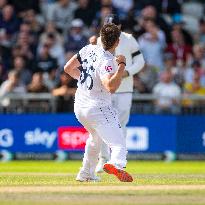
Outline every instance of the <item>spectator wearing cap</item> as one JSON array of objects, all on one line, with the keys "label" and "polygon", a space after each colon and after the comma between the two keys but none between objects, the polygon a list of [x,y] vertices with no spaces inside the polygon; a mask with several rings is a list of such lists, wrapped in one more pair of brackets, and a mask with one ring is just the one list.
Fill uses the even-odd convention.
[{"label": "spectator wearing cap", "polygon": [[160,78],[160,82],[155,85],[153,89],[153,93],[156,97],[155,104],[155,112],[158,114],[179,114],[180,112],[180,100],[181,90],[179,86],[175,83],[173,82],[172,75],[170,71],[165,71],[161,73]]},{"label": "spectator wearing cap", "polygon": [[173,21],[172,24],[172,30],[176,30],[182,33],[185,43],[191,46],[193,46],[193,38],[189,32],[184,28],[185,23],[182,18],[182,15],[180,14],[175,14],[174,16],[173,14],[172,21]]},{"label": "spectator wearing cap", "polygon": [[158,28],[156,24],[151,20],[149,20],[146,25],[145,30],[146,28],[146,33],[142,35],[139,39],[139,42],[140,48],[144,56],[146,62],[149,66],[153,66],[157,68],[159,71],[164,69],[163,56],[164,51],[166,44],[164,32]]},{"label": "spectator wearing cap", "polygon": [[83,47],[87,44],[88,40],[86,36],[84,34],[84,25],[82,20],[80,19],[74,19],[71,23],[71,27],[66,38],[66,43],[65,48],[67,53],[73,53],[77,52]]},{"label": "spectator wearing cap", "polygon": [[76,3],[70,0],[58,0],[54,6],[54,9],[53,9],[49,20],[54,22],[58,30],[62,32],[70,28],[70,25],[74,17],[74,12],[77,7]]}]

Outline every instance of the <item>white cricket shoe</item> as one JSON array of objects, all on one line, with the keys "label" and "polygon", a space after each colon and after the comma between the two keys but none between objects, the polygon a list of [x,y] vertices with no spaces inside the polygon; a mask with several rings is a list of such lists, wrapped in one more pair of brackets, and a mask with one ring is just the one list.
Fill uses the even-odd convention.
[{"label": "white cricket shoe", "polygon": [[107,164],[107,160],[103,159],[99,159],[99,161],[96,167],[95,172],[98,173],[103,173],[104,172],[103,167],[106,162]]},{"label": "white cricket shoe", "polygon": [[85,172],[80,170],[76,178],[76,181],[83,182],[97,182],[101,181],[101,178],[95,175],[92,175],[92,176],[89,174]]}]

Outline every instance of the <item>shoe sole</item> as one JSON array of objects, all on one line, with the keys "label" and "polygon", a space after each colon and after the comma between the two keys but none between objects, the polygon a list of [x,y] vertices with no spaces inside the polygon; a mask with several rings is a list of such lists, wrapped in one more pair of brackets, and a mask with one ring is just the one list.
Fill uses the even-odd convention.
[{"label": "shoe sole", "polygon": [[79,180],[81,179],[76,179],[76,181],[81,182],[100,182],[102,180],[100,179],[91,179],[87,178],[89,179],[85,179]]},{"label": "shoe sole", "polygon": [[103,169],[106,173],[115,175],[121,182],[132,182],[133,180],[132,176],[130,174],[123,170],[117,169],[114,165],[110,164],[105,164],[103,168]]}]

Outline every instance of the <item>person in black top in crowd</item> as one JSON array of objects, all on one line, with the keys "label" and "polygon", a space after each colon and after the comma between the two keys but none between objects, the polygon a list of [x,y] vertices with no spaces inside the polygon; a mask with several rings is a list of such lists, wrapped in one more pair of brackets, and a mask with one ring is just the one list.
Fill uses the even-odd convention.
[{"label": "person in black top in crowd", "polygon": [[45,43],[42,47],[42,48],[39,55],[36,60],[36,64],[35,69],[36,71],[45,72],[49,72],[54,69],[57,69],[58,65],[57,64],[57,60],[50,55],[49,50],[50,48],[48,47],[50,46]]}]

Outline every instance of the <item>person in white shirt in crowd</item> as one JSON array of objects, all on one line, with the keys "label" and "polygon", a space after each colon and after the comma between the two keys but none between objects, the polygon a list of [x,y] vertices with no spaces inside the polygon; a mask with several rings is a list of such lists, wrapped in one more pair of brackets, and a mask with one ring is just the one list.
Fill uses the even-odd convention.
[{"label": "person in white shirt in crowd", "polygon": [[181,90],[179,86],[175,83],[174,83],[172,79],[172,75],[171,71],[165,70],[167,71],[163,71],[160,76],[160,82],[155,85],[153,89],[153,93],[156,97],[155,104],[155,112],[158,114],[179,114],[180,112],[180,102]]},{"label": "person in white shirt in crowd", "polygon": [[51,11],[49,17],[48,15],[48,20],[53,21],[56,25],[57,29],[62,32],[64,32],[66,27],[66,29],[70,27],[70,24],[74,17],[74,12],[77,7],[76,3],[74,1],[70,0],[58,0],[54,6],[53,7]]},{"label": "person in white shirt in crowd", "polygon": [[49,46],[49,50],[50,54],[52,57],[57,59],[57,63],[59,67],[63,67],[65,63],[65,53],[64,48],[62,42],[59,42],[55,33],[48,33],[46,36],[46,37],[41,43],[39,46],[38,51],[39,54],[44,44],[47,44]]},{"label": "person in white shirt in crowd", "polygon": [[[119,44],[115,50],[115,55],[124,55],[126,58],[126,67],[124,71],[123,76],[122,82],[120,86],[117,90],[115,94],[112,95],[112,103],[118,113],[120,122],[123,130],[124,136],[125,141],[126,139],[126,126],[129,120],[130,112],[132,103],[133,81],[133,75],[141,71],[144,66],[145,62],[143,56],[140,51],[138,43],[132,35],[121,31],[120,40]],[[110,150],[108,146],[104,143],[102,143],[101,151],[98,164],[95,171],[99,173],[103,171],[103,164],[109,160],[110,156]],[[107,15],[104,21],[104,24],[110,23],[114,23],[121,30],[121,24],[120,20],[118,16],[113,14]],[[100,36],[97,40],[97,44],[101,44]]]},{"label": "person in white shirt in crowd", "polygon": [[1,84],[0,89],[0,98],[3,98],[0,101],[2,106],[4,106],[5,107],[10,105],[10,99],[6,97],[7,94],[14,93],[19,94],[27,92],[25,87],[20,81],[20,74],[19,72],[15,70],[11,70],[8,75],[8,79]]},{"label": "person in white shirt in crowd", "polygon": [[146,23],[145,29],[146,31],[139,39],[139,45],[146,62],[146,64],[156,67],[159,71],[162,71],[164,67],[163,59],[163,55],[166,44],[166,42],[165,35],[163,31],[159,29],[153,20],[148,20]]},{"label": "person in white shirt in crowd", "polygon": [[110,161],[104,164],[103,168],[106,173],[115,175],[121,182],[132,182],[133,180],[132,176],[125,171],[127,150],[122,127],[118,119],[118,115],[112,105],[111,98],[111,93],[114,93],[120,85],[123,77],[126,64],[126,60],[124,56],[120,55],[115,58],[114,53],[116,48],[119,43],[120,31],[118,27],[115,24],[111,23],[103,26],[100,32],[102,46],[94,45],[91,44],[82,48],[77,55],[74,55],[67,63],[64,68],[65,72],[69,74],[72,78],[78,79],[78,87],[75,96],[75,103],[74,108],[75,114],[80,123],[84,126],[89,133],[89,137],[86,143],[83,161],[83,166],[79,172],[76,179],[78,181],[96,181],[98,180],[95,175],[95,169],[98,161],[98,157],[102,141],[106,143],[112,150]]}]

